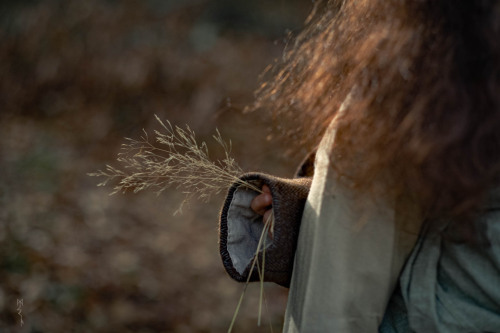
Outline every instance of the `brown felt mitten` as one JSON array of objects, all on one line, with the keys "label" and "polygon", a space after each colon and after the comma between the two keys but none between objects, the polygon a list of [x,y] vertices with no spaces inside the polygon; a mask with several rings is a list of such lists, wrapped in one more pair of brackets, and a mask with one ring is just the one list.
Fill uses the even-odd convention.
[{"label": "brown felt mitten", "polygon": [[[264,280],[288,287],[290,283],[301,218],[311,183],[311,178],[284,179],[258,173],[250,173],[242,176],[241,180],[250,182],[260,188],[265,184],[270,188],[274,218],[274,230],[272,238],[268,236],[266,243]],[[237,182],[230,188],[220,216],[220,252],[225,269],[232,278],[238,281],[243,282],[247,280],[257,247],[264,225],[262,217],[249,208],[252,200],[258,193]],[[260,280],[256,266],[251,274],[250,281]],[[258,254],[259,266],[262,262],[262,251]]]}]

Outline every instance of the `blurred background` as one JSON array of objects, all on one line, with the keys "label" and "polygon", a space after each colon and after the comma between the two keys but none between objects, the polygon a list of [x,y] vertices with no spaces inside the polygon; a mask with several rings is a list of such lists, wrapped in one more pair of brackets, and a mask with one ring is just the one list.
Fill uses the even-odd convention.
[{"label": "blurred background", "polygon": [[[265,112],[245,114],[241,111],[252,99],[261,72],[282,54],[288,35],[300,29],[312,5],[311,0],[71,0],[1,0],[0,8],[0,332],[223,332],[228,328],[243,287],[227,276],[220,261],[218,249],[218,212],[224,197],[220,196],[209,203],[193,202],[180,216],[172,216],[183,198],[173,189],[159,196],[147,192],[109,196],[112,188],[97,187],[98,179],[86,175],[109,164],[117,166],[116,156],[125,137],[139,138],[143,128],[149,131],[159,128],[154,115],[180,125],[189,124],[197,133],[199,140],[209,140],[217,127],[233,144],[233,155],[245,171],[263,171],[281,176],[291,176],[299,160],[283,157],[281,144],[267,140],[269,120]],[[255,284],[248,289],[236,323],[235,332],[270,332],[269,322],[275,331],[280,331],[288,290],[266,283],[267,306],[264,310],[263,327],[257,328],[259,286]]]}]

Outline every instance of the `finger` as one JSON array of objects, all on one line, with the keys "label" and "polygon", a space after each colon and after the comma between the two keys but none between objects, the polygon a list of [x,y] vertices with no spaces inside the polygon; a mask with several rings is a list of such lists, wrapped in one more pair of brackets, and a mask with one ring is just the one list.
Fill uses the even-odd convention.
[{"label": "finger", "polygon": [[269,209],[264,213],[263,218],[264,223],[271,223],[268,232],[268,234],[271,239],[273,238],[274,228],[273,221],[270,221],[271,218],[272,220],[272,209]]},{"label": "finger", "polygon": [[265,193],[271,194],[271,191],[269,187],[267,187],[269,186],[264,184],[262,188],[262,191]]},{"label": "finger", "polygon": [[263,215],[263,219],[264,223],[267,223],[269,220],[271,216],[272,210],[273,209],[269,209],[265,211]]},{"label": "finger", "polygon": [[250,204],[252,210],[254,210],[257,214],[262,215],[266,212],[267,208],[272,204],[272,198],[270,194],[268,193],[262,193],[257,196],[252,200],[251,205]]}]

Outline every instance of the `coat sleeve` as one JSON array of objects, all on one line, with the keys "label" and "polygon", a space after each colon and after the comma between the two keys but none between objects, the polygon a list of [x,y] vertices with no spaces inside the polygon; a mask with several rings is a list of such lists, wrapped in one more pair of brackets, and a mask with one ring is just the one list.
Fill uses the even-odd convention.
[{"label": "coat sleeve", "polygon": [[220,252],[223,264],[228,274],[234,279],[241,282],[246,282],[250,274],[250,281],[260,280],[256,264],[250,272],[253,261],[257,258],[259,267],[261,267],[265,256],[264,280],[276,283],[285,287],[289,287],[290,283],[297,241],[302,214],[311,183],[311,178],[304,177],[292,179],[283,179],[260,173],[248,173],[239,178],[244,182],[249,182],[259,188],[265,184],[270,188],[272,197],[273,219],[273,238],[266,235],[265,246],[265,254],[261,251],[257,253],[257,247],[264,228],[263,218],[250,208],[251,201],[258,193],[241,184],[243,182],[236,182],[229,190],[220,215]]}]

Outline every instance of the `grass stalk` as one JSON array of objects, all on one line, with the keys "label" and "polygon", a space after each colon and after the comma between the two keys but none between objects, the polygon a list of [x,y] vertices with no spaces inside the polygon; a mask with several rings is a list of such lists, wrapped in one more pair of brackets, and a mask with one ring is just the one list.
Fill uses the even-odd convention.
[{"label": "grass stalk", "polygon": [[[250,282],[250,278],[256,266],[259,276],[260,284],[260,296],[259,303],[258,322],[258,326],[262,325],[261,324],[261,320],[262,306],[264,298],[264,280],[265,258],[266,241],[267,235],[272,228],[274,221],[274,215],[272,211],[270,215],[264,224],[264,227],[261,233],[256,249],[253,261],[252,262],[247,279],[237,305],[229,328],[227,333],[231,333],[235,323],[245,294],[248,286]],[[262,267],[259,267],[258,260],[258,255],[262,250]],[[272,326],[270,322],[271,332],[272,330]]]},{"label": "grass stalk", "polygon": [[[170,187],[181,190],[185,197],[179,208],[174,214],[181,212],[183,207],[190,199],[195,198],[207,201],[213,196],[235,184],[241,185],[258,193],[263,193],[261,189],[250,182],[241,180],[242,170],[230,155],[232,147],[231,141],[225,142],[217,129],[213,138],[224,151],[224,158],[213,161],[209,156],[207,143],[198,144],[195,133],[189,126],[182,128],[173,125],[168,121],[162,121],[159,117],[155,116],[163,131],[155,130],[152,139],[144,129],[140,139],[125,138],[127,143],[123,144],[117,159],[121,167],[106,165],[106,169],[89,174],[90,176],[105,177],[97,186],[105,186],[112,182],[116,182],[111,194],[130,191],[135,193],[145,190],[154,190],[158,195]],[[258,323],[260,327],[262,314],[262,305],[265,301],[264,288],[264,280],[266,237],[268,233],[273,233],[274,223],[274,217],[272,213],[266,221],[258,243],[254,259],[251,266],[250,274],[257,265],[260,282],[260,290]],[[249,283],[249,275],[235,310],[228,332],[232,331]],[[258,261],[258,255],[262,250],[262,264],[260,268]]]}]

